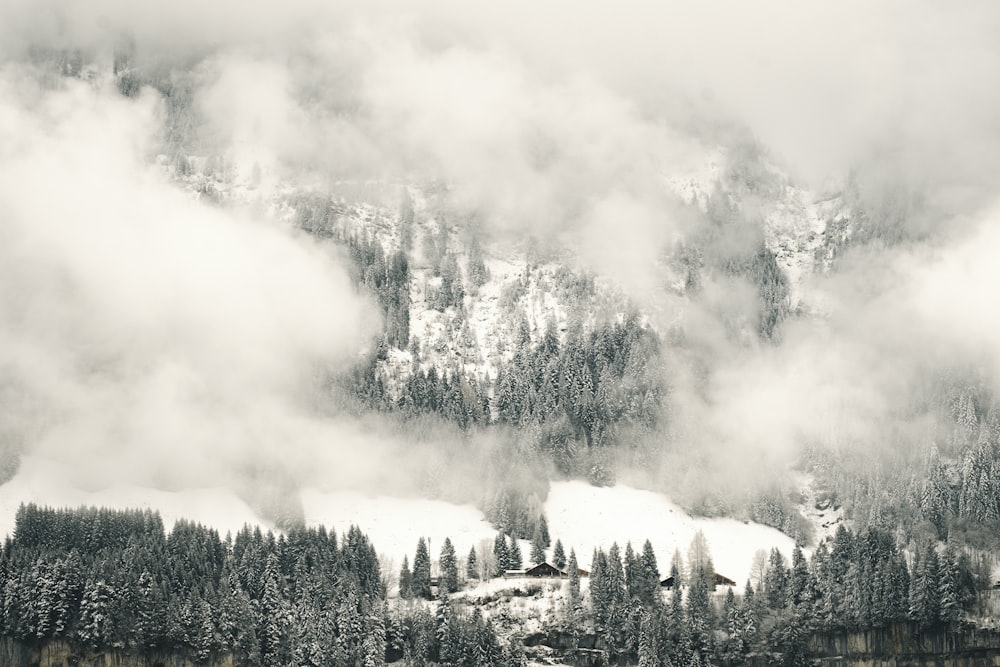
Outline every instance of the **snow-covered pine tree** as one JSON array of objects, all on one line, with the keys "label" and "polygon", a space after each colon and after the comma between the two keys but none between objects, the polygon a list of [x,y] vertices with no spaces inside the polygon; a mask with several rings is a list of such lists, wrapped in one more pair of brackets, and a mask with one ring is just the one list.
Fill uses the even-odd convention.
[{"label": "snow-covered pine tree", "polygon": [[539,528],[544,548],[548,549],[551,545],[551,539],[549,531],[548,524],[545,514],[543,512],[539,518]]},{"label": "snow-covered pine tree", "polygon": [[470,548],[470,552],[466,560],[466,577],[468,581],[479,580],[479,574],[476,550],[474,546]]},{"label": "snow-covered pine tree", "polygon": [[940,560],[939,575],[939,620],[944,623],[953,623],[960,619],[961,613],[961,605],[959,597],[959,570],[958,559],[952,546],[948,545]]},{"label": "snow-covered pine tree", "polygon": [[640,628],[638,640],[638,667],[659,667],[660,663],[658,656],[656,641],[656,633],[652,616],[647,612],[643,612],[640,621]]},{"label": "snow-covered pine tree", "polygon": [[647,539],[644,543],[642,553],[639,559],[640,574],[639,581],[639,598],[643,604],[652,605],[660,603],[660,577],[655,554],[651,542]]},{"label": "snow-covered pine tree", "polygon": [[787,601],[793,607],[803,602],[806,588],[808,584],[809,574],[808,565],[802,549],[800,545],[796,544],[792,554],[792,566],[789,572],[787,591]]},{"label": "snow-covered pine tree", "polygon": [[450,538],[446,537],[443,544],[440,556],[440,584],[439,589],[446,593],[452,593],[458,591],[458,575],[457,560],[454,548]]},{"label": "snow-covered pine tree", "polygon": [[640,576],[638,562],[630,541],[626,545],[624,560],[624,582],[628,598],[636,598],[639,596],[638,587],[638,580]]},{"label": "snow-covered pine tree", "polygon": [[431,599],[431,564],[427,545],[425,539],[419,538],[413,563],[412,574],[412,591],[414,596],[426,599]]},{"label": "snow-covered pine tree", "polygon": [[510,536],[510,540],[508,548],[508,556],[510,567],[510,569],[518,570],[523,568],[523,559],[518,539],[514,536]]},{"label": "snow-covered pine tree", "polygon": [[772,609],[779,609],[784,606],[788,598],[788,581],[789,575],[783,555],[776,547],[771,549],[765,581],[764,590],[768,606]]},{"label": "snow-covered pine tree", "polygon": [[506,570],[511,569],[510,560],[510,556],[505,535],[499,531],[494,541],[493,556],[494,554],[494,569],[493,576],[497,577],[502,576]]},{"label": "snow-covered pine tree", "polygon": [[567,563],[569,581],[567,589],[566,616],[571,628],[575,627],[575,623],[582,601],[581,597],[579,568],[575,552],[572,548]]},{"label": "snow-covered pine tree", "polygon": [[705,658],[709,656],[713,648],[713,619],[709,591],[708,576],[700,566],[692,575],[689,587],[685,611],[691,646],[693,652]]},{"label": "snow-covered pine tree", "polygon": [[406,599],[413,597],[412,582],[412,574],[409,565],[408,556],[404,555],[404,557],[399,576],[399,593],[401,598]]},{"label": "snow-covered pine tree", "polygon": [[545,562],[546,558],[544,540],[539,526],[536,526],[531,542],[531,562],[536,565]]},{"label": "snow-covered pine tree", "polygon": [[567,567],[567,560],[561,540],[557,539],[553,548],[553,565],[559,569],[565,571]]}]

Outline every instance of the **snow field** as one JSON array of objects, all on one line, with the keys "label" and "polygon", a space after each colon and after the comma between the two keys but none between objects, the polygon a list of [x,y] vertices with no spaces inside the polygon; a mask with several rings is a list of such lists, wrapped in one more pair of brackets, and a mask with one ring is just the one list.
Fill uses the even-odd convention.
[{"label": "snow field", "polygon": [[446,537],[451,540],[461,564],[472,546],[478,547],[483,540],[491,544],[497,532],[484,518],[482,513],[472,505],[460,505],[438,500],[367,495],[352,491],[325,492],[313,489],[305,489],[301,496],[307,526],[325,525],[328,529],[333,528],[340,534],[345,534],[351,525],[357,525],[371,540],[377,552],[390,558],[396,575],[405,555],[412,564],[418,540],[423,537],[429,540],[428,548],[432,561],[436,561]]},{"label": "snow field", "polygon": [[[544,507],[552,540],[561,539],[567,554],[574,548],[581,567],[589,569],[594,548],[607,549],[616,541],[623,552],[628,541],[638,553],[647,538],[653,545],[661,573],[666,577],[675,548],[686,558],[689,544],[699,529],[705,534],[716,570],[741,585],[748,578],[755,551],[777,547],[789,558],[794,545],[790,537],[766,526],[729,519],[694,518],[661,494],[622,486],[597,488],[579,481],[553,483]],[[325,525],[343,535],[354,524],[369,536],[378,552],[387,558],[396,574],[404,556],[412,560],[420,536],[428,539],[431,558],[436,561],[445,538],[450,538],[462,563],[472,547],[490,549],[497,532],[474,505],[419,498],[407,498],[385,495],[371,496],[353,491],[323,491],[305,488],[300,496],[308,526]],[[83,490],[73,484],[67,471],[52,461],[26,455],[16,476],[0,488],[0,534],[12,534],[17,509],[22,502],[59,507],[100,506],[115,508],[145,508],[160,511],[168,531],[178,519],[185,518],[215,528],[222,534],[238,531],[244,524],[270,526],[233,492],[223,487],[167,491],[130,484],[117,484],[98,490]],[[524,585],[522,581],[499,579],[476,586],[477,594]],[[523,540],[519,543],[526,563],[529,557],[530,544]]]},{"label": "snow field", "polygon": [[159,511],[168,532],[179,519],[194,521],[216,529],[223,538],[228,531],[234,534],[246,524],[270,527],[251,508],[232,491],[223,487],[186,489],[178,491],[167,491],[130,484],[117,484],[95,491],[83,490],[74,485],[68,472],[60,464],[38,457],[24,456],[16,476],[0,487],[0,536],[11,535],[14,529],[16,513],[21,503],[32,503],[60,508],[76,508],[82,506],[108,507],[118,509],[138,508]]},{"label": "snow field", "polygon": [[705,536],[717,572],[734,580],[741,587],[749,576],[754,555],[757,550],[777,547],[789,560],[794,546],[792,539],[776,530],[756,523],[746,523],[733,519],[694,518],[661,494],[620,485],[613,487],[594,487],[579,481],[554,483],[544,506],[552,540],[561,539],[568,555],[571,546],[575,550],[581,567],[589,569],[594,548],[599,547],[607,550],[616,541],[623,555],[626,543],[630,541],[636,553],[641,552],[644,541],[649,539],[655,551],[660,572],[666,577],[675,548],[679,550],[686,563],[688,548],[697,531],[701,530]]}]

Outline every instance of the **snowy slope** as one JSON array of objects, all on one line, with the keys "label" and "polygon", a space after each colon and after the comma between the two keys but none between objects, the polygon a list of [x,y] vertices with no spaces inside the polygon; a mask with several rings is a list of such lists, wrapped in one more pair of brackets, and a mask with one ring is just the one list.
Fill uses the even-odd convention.
[{"label": "snowy slope", "polygon": [[339,534],[344,534],[351,525],[357,525],[368,535],[378,552],[391,558],[398,568],[405,554],[412,560],[419,537],[430,539],[429,550],[435,560],[446,537],[450,538],[459,556],[464,557],[474,545],[478,549],[481,540],[492,542],[497,532],[485,520],[483,514],[472,505],[460,505],[438,500],[395,497],[386,495],[370,496],[351,491],[325,492],[306,488],[301,496],[306,522],[309,526],[323,525],[336,529]]},{"label": "snowy slope", "polygon": [[[770,527],[728,519],[693,518],[663,495],[622,486],[597,488],[578,481],[553,483],[544,507],[552,540],[561,539],[567,550],[575,548],[581,567],[588,567],[594,547],[608,548],[616,540],[623,550],[629,540],[637,550],[647,538],[652,542],[662,571],[667,570],[674,550],[679,549],[684,557],[695,532],[702,530],[708,541],[717,571],[741,583],[748,577],[755,550],[777,547],[789,558],[794,545],[791,538]],[[378,551],[401,563],[403,555],[412,556],[420,536],[430,537],[432,557],[436,557],[444,538],[450,537],[459,555],[464,557],[471,547],[492,541],[496,532],[484,519],[482,513],[471,505],[458,505],[436,500],[395,498],[388,496],[369,497],[353,492],[327,493],[307,489],[302,496],[307,524],[323,524],[344,532],[351,524],[359,525],[371,538]],[[522,551],[526,559],[531,548],[522,541]]]},{"label": "snowy slope", "polygon": [[57,507],[100,506],[114,508],[143,508],[159,511],[168,531],[178,519],[192,520],[217,529],[223,537],[227,531],[235,534],[244,524],[268,526],[267,522],[260,519],[249,506],[233,492],[223,487],[186,489],[177,491],[167,491],[127,484],[117,484],[100,490],[90,491],[83,490],[74,485],[68,472],[63,466],[50,460],[26,455],[15,477],[0,487],[0,535],[7,535],[13,532],[17,510],[21,503],[32,503]]},{"label": "snowy slope", "polygon": [[586,567],[595,546],[607,549],[616,540],[624,553],[625,543],[631,541],[634,549],[639,550],[648,538],[654,547],[661,573],[668,570],[674,550],[678,549],[686,561],[689,545],[696,532],[701,529],[707,539],[716,571],[742,584],[748,579],[755,550],[778,547],[789,559],[795,544],[792,539],[776,530],[762,525],[729,519],[694,518],[661,494],[618,485],[614,487],[594,487],[579,481],[553,483],[545,508],[552,540],[561,539],[568,552],[570,546],[576,550],[581,566]]},{"label": "snowy slope", "polygon": [[[555,482],[544,505],[553,541],[558,538],[577,552],[581,566],[588,567],[592,551],[597,545],[607,549],[616,540],[622,548],[629,540],[637,550],[648,537],[655,548],[661,570],[667,570],[674,548],[686,556],[688,546],[697,529],[705,532],[717,571],[741,583],[747,577],[755,550],[776,546],[789,555],[793,546],[792,540],[774,529],[729,519],[693,518],[663,495],[622,486],[596,488],[582,482]],[[399,564],[405,554],[412,558],[418,538],[429,537],[432,557],[436,558],[445,537],[449,537],[462,558],[472,546],[491,545],[496,533],[476,507],[429,499],[366,495],[355,492],[325,492],[305,488],[301,496],[307,524],[334,527],[340,534],[356,524],[371,538],[377,550]],[[222,487],[167,491],[122,483],[92,492],[73,485],[67,470],[50,460],[26,455],[16,476],[0,488],[0,535],[12,533],[17,508],[22,502],[61,507],[102,506],[117,508],[149,508],[160,512],[168,529],[181,517],[216,528],[222,534],[236,531],[245,524],[269,525],[233,492]],[[526,559],[531,548],[522,541],[522,550]]]},{"label": "snowy slope", "polygon": [[726,192],[737,207],[742,206],[747,199],[753,211],[762,216],[765,241],[789,281],[790,307],[808,309],[816,306],[807,302],[804,288],[810,274],[826,267],[816,258],[826,254],[821,250],[826,240],[825,235],[829,222],[850,216],[840,194],[820,194],[808,188],[793,183],[789,176],[776,166],[764,161],[764,167],[773,181],[774,193],[764,198],[732,188],[726,181],[726,170],[730,159],[735,159],[724,148],[706,149],[702,160],[679,166],[676,171],[664,176],[665,186],[685,203],[706,210],[709,197],[716,189]]}]

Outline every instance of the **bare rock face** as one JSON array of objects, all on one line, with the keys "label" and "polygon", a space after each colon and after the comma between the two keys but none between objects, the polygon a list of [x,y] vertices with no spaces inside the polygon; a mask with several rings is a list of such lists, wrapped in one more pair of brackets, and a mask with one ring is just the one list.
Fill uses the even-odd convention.
[{"label": "bare rock face", "polygon": [[[26,645],[9,638],[0,638],[0,663],[6,667],[196,667],[196,663],[188,658],[177,654],[161,653],[137,654],[125,651],[104,651],[93,653],[82,651],[65,642],[55,641],[36,646]],[[197,663],[197,667],[237,667],[233,656],[227,654],[215,657],[208,661]]]}]

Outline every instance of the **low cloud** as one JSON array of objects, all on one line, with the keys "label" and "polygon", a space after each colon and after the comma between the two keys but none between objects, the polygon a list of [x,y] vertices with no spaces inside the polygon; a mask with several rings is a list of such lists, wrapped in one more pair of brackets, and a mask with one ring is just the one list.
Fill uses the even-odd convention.
[{"label": "low cloud", "polygon": [[158,126],[159,102],[153,94],[133,102],[82,83],[71,82],[52,92],[16,83],[16,70],[0,78],[4,135],[17,138],[0,149],[0,360],[5,382],[40,418],[38,452],[56,452],[83,465],[108,468],[112,478],[120,469],[169,484],[179,479],[205,481],[249,455],[337,445],[334,432],[318,432],[311,424],[307,398],[327,370],[350,365],[377,322],[372,305],[354,290],[341,258],[278,222],[234,213],[196,200],[169,183],[150,160]]},{"label": "low cloud", "polygon": [[[873,442],[894,430],[928,438],[925,419],[900,417],[910,389],[928,371],[997,358],[992,325],[997,186],[993,177],[1000,167],[1000,53],[996,38],[1000,6],[984,1],[946,8],[932,2],[844,3],[817,8],[786,0],[740,5],[718,2],[615,6],[594,2],[507,3],[479,6],[452,0],[341,2],[294,0],[269,7],[231,1],[158,3],[97,0],[84,6],[67,0],[10,0],[0,12],[0,45],[10,62],[29,59],[30,47],[81,49],[108,61],[115,44],[132,43],[139,70],[174,64],[193,79],[200,150],[225,153],[290,181],[446,181],[456,210],[479,212],[492,236],[555,238],[576,249],[583,265],[615,278],[666,326],[683,323],[693,352],[670,368],[678,436],[737,468],[762,452],[785,459],[803,442]],[[327,455],[326,441],[365,442],[355,423],[343,428],[313,418],[309,396],[315,374],[350,363],[372,326],[372,306],[351,289],[340,258],[272,221],[205,205],[177,191],[151,166],[163,107],[151,90],[132,102],[97,84],[61,82],[50,91],[19,65],[5,68],[0,100],[0,232],[0,364],[23,415],[45,422],[40,447],[90,454],[123,450],[124,465],[165,472],[195,453],[213,467],[248,451],[292,447],[288,461]],[[698,213],[683,209],[664,192],[663,177],[697,163],[710,147],[733,142],[750,136],[768,148],[768,159],[819,193],[851,174],[864,203],[876,207],[899,192],[921,201],[902,223],[906,242],[875,257],[846,253],[833,273],[805,283],[806,299],[825,307],[821,319],[786,322],[778,347],[733,340],[727,319],[750,319],[757,304],[754,291],[741,281],[710,277],[698,304],[664,293],[663,250],[698,226]]]}]

